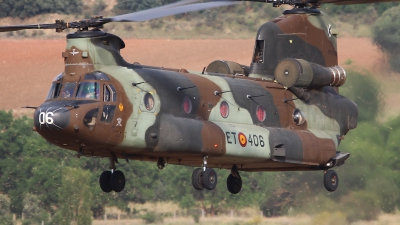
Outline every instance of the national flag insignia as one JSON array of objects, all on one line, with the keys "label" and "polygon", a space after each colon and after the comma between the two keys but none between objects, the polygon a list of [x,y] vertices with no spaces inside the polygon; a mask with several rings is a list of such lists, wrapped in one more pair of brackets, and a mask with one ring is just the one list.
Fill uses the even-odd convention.
[{"label": "national flag insignia", "polygon": [[241,132],[238,134],[238,139],[241,146],[244,147],[247,145],[247,139],[245,135]]}]

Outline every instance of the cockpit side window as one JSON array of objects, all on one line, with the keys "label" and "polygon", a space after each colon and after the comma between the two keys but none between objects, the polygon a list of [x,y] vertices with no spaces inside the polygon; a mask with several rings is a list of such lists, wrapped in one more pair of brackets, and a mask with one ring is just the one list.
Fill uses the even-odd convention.
[{"label": "cockpit side window", "polygon": [[264,59],[263,60],[264,46],[264,40],[256,40],[254,53],[253,58],[253,63],[263,63]]},{"label": "cockpit side window", "polygon": [[101,117],[101,122],[110,123],[112,122],[115,112],[116,106],[114,105],[104,105],[103,107],[103,111]]},{"label": "cockpit side window", "polygon": [[113,101],[111,102],[116,102],[117,96],[115,89],[112,84],[104,84],[103,87],[104,98],[104,102],[108,102]]},{"label": "cockpit side window", "polygon": [[97,82],[83,82],[79,83],[77,92],[76,97],[77,98],[97,99],[99,98],[100,90],[99,83]]},{"label": "cockpit side window", "polygon": [[116,102],[117,100],[117,94],[115,88],[114,89],[113,85],[109,84],[111,85],[108,85],[108,86],[110,89],[112,96],[112,98],[111,98],[113,102]]},{"label": "cockpit side window", "polygon": [[102,72],[98,71],[94,71],[94,72],[89,73],[84,76],[84,80],[103,80],[110,81],[110,79],[107,75]]},{"label": "cockpit side window", "polygon": [[62,87],[62,83],[53,83],[48,94],[47,99],[46,97],[47,101],[49,99],[59,98],[58,97],[60,93],[60,91]]},{"label": "cockpit side window", "polygon": [[104,102],[109,102],[111,97],[111,94],[109,89],[107,85],[103,85],[103,90],[104,96],[103,98]]},{"label": "cockpit side window", "polygon": [[64,86],[63,90],[61,94],[61,97],[64,98],[69,98],[73,97],[74,91],[75,91],[76,83],[74,82],[67,82],[69,83],[65,83]]}]

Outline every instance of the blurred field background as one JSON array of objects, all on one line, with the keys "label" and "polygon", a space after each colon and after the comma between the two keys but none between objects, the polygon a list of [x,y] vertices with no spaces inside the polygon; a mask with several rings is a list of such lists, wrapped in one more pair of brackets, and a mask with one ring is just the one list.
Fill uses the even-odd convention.
[{"label": "blurred field background", "polygon": [[[400,88],[400,77],[391,60],[396,58],[375,42],[374,27],[387,9],[398,10],[397,3],[388,3],[384,6],[378,5],[340,7],[324,6],[323,10],[330,13],[339,30],[338,48],[339,62],[348,72],[348,80],[340,92],[356,102],[360,106],[359,127],[348,134],[340,147],[341,151],[353,154],[345,165],[337,169],[341,181],[336,193],[327,193],[322,184],[322,172],[252,173],[242,173],[244,190],[235,197],[227,193],[225,182],[228,171],[217,170],[221,180],[215,192],[194,192],[189,180],[192,168],[169,165],[161,172],[152,164],[140,162],[124,163],[118,167],[124,170],[129,182],[122,194],[104,195],[98,186],[98,175],[109,166],[106,159],[77,159],[73,153],[51,146],[31,130],[32,124],[31,116],[32,110],[21,109],[20,106],[38,106],[43,102],[54,77],[64,70],[61,54],[65,49],[65,33],[58,34],[53,31],[23,31],[0,34],[0,76],[3,80],[0,94],[0,184],[0,224],[76,224],[116,225],[135,224],[289,224],[350,224],[387,225],[398,224],[400,220],[400,139]],[[200,71],[212,61],[218,59],[229,60],[248,65],[252,57],[255,35],[259,26],[265,22],[279,15],[285,8],[275,8],[255,3],[243,3],[238,6],[200,12],[140,23],[109,24],[104,30],[122,36],[127,46],[120,52],[127,62]],[[67,15],[52,13],[23,18],[13,17],[0,18],[0,25],[50,22],[60,18],[70,21],[97,14],[111,16],[122,12],[115,8],[117,0],[98,1],[84,0],[80,13]],[[79,210],[86,212],[86,217],[79,219],[77,214],[67,214]],[[66,183],[62,180],[69,177],[75,179],[77,183]],[[65,204],[70,201],[87,203],[83,205]],[[390,23],[397,24],[394,16]],[[163,2],[154,0],[141,2]],[[387,36],[397,33],[396,29]],[[380,32],[380,37],[387,34]]]}]

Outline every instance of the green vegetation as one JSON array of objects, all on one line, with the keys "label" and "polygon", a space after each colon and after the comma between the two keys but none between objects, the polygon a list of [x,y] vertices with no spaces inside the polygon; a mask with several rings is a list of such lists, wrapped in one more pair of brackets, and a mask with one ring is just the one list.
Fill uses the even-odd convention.
[{"label": "green vegetation", "polygon": [[389,62],[392,67],[395,71],[400,72],[400,40],[398,39],[400,32],[398,28],[400,24],[400,16],[398,15],[398,11],[400,8],[400,6],[396,6],[384,12],[382,16],[380,17],[372,28],[373,32],[373,39],[376,44],[381,47],[384,52],[388,53],[389,58]]},{"label": "green vegetation", "polygon": [[175,2],[179,1],[177,0],[143,0],[139,1],[135,0],[117,0],[117,4],[115,5],[114,10],[118,12],[125,13],[140,11],[151,8],[157,7]]},{"label": "green vegetation", "polygon": [[1,5],[0,12],[0,18],[5,17],[17,17],[23,19],[31,17],[42,14],[50,13],[69,14],[77,15],[82,13],[83,5],[82,0],[43,0],[39,1],[33,0],[4,0],[0,1]]},{"label": "green vegetation", "polygon": [[348,78],[343,88],[340,88],[340,93],[348,98],[353,100],[359,107],[358,122],[369,122],[373,120],[377,117],[383,106],[383,99],[382,94],[380,91],[379,83],[371,76],[368,76],[359,72],[351,71],[348,74]]},{"label": "green vegetation", "polygon": [[398,6],[400,3],[388,2],[384,3],[366,4],[345,5],[327,4],[325,4],[321,7],[326,13],[334,15],[356,14],[360,17],[360,14],[371,13],[371,11],[375,11],[379,16],[383,14],[386,10],[395,6]]},{"label": "green vegetation", "polygon": [[148,212],[140,217],[142,219],[146,222],[146,224],[158,223],[163,222],[163,215],[157,213],[153,211],[149,212]]}]

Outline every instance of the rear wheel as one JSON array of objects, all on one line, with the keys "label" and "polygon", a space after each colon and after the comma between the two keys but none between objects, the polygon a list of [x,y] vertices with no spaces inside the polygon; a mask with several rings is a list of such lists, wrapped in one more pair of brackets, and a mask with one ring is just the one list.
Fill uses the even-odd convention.
[{"label": "rear wheel", "polygon": [[111,186],[111,172],[109,171],[105,171],[100,175],[99,182],[100,186],[102,190],[102,191],[107,193],[112,191],[113,190]]},{"label": "rear wheel", "polygon": [[324,186],[328,191],[332,192],[336,190],[339,184],[339,181],[337,173],[333,170],[327,170],[324,175]]},{"label": "rear wheel", "polygon": [[242,185],[242,180],[240,176],[238,177],[234,176],[231,174],[230,174],[227,179],[227,188],[230,193],[235,194],[239,193],[241,191]]},{"label": "rear wheel", "polygon": [[111,184],[112,190],[114,190],[116,192],[120,192],[124,189],[125,185],[125,177],[122,171],[116,170],[118,171],[114,171],[111,175]]},{"label": "rear wheel", "polygon": [[212,190],[216,187],[217,183],[217,174],[214,169],[208,168],[203,173],[203,184],[204,188],[209,189],[207,190]]},{"label": "rear wheel", "polygon": [[201,168],[197,168],[193,171],[192,176],[192,183],[193,187],[197,190],[202,190],[204,189],[203,182],[203,169]]}]

